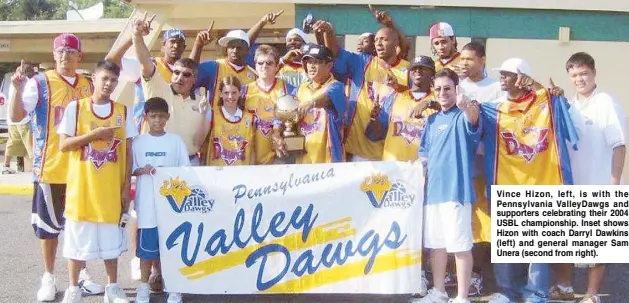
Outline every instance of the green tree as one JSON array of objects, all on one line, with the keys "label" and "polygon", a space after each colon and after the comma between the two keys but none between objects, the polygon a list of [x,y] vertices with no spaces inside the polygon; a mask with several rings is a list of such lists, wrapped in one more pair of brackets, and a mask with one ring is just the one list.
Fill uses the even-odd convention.
[{"label": "green tree", "polygon": [[[0,0],[0,21],[41,20],[62,20],[66,19],[66,12],[71,10],[68,0]],[[117,0],[73,0],[77,5],[80,10],[96,4],[102,1],[104,6],[104,18],[128,18],[134,9],[130,5],[124,4]],[[0,63],[0,75],[3,75],[7,72],[15,70],[19,63]]]}]

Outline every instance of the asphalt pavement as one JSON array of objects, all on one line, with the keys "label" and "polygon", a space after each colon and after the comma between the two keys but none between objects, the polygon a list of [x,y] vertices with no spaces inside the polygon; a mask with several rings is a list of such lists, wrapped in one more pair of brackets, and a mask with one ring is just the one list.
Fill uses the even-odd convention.
[{"label": "asphalt pavement", "polygon": [[[30,197],[25,195],[0,195],[0,272],[2,276],[0,280],[0,302],[14,303],[25,302],[36,302],[35,298],[43,268],[41,262],[39,243],[33,234],[30,224],[30,212],[31,208]],[[409,302],[409,295],[391,296],[357,295],[315,295],[237,296],[218,295],[214,296],[184,296],[185,302],[226,303],[264,302],[273,303],[293,302],[298,303],[340,303],[359,302],[363,303],[390,302]],[[604,303],[624,303],[629,302],[629,289],[627,285],[629,274],[629,266],[625,264],[609,265],[607,277],[602,292],[606,295],[602,297]],[[119,283],[127,293],[130,299],[134,298],[137,282],[131,280],[129,261],[132,253],[128,252],[122,256],[119,268]],[[67,286],[67,269],[65,260],[58,253],[56,273],[58,293],[56,302],[61,302],[64,290]],[[102,262],[91,262],[88,266],[93,279],[100,283],[105,283],[106,279]],[[575,276],[575,286],[577,291],[585,289],[586,271],[577,268]],[[102,296],[85,297],[83,303],[102,302]],[[159,303],[167,301],[160,295],[153,295],[152,302]],[[491,280],[485,293],[489,295],[496,290]],[[487,297],[475,298],[474,301],[485,302],[489,299]],[[63,236],[60,242],[62,246]]]}]

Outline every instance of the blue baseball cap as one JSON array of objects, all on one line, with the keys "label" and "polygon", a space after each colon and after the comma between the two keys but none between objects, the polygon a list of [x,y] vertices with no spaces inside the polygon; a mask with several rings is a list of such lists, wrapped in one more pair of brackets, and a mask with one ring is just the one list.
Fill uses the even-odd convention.
[{"label": "blue baseball cap", "polygon": [[185,35],[182,30],[176,29],[169,29],[163,33],[162,41],[164,42],[166,41],[174,38],[184,40],[185,42],[186,38]]}]

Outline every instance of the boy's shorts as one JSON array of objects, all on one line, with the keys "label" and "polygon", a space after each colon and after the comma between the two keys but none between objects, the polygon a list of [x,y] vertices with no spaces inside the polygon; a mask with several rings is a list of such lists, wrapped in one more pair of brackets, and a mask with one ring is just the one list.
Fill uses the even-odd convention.
[{"label": "boy's shorts", "polygon": [[99,259],[105,260],[116,259],[127,250],[126,243],[126,232],[117,224],[111,224],[88,222],[78,222],[66,219],[63,253],[63,256],[68,259],[82,261],[89,261]]},{"label": "boy's shorts", "polygon": [[35,234],[40,239],[56,239],[64,228],[65,220],[63,215],[65,207],[66,184],[51,184],[34,182],[34,188],[32,202],[31,224]]},{"label": "boy's shorts", "polygon": [[136,256],[143,260],[157,260],[159,257],[159,244],[158,231],[157,227],[153,228],[139,228],[137,234]]},{"label": "boy's shorts", "polygon": [[445,249],[449,253],[453,253],[470,251],[473,245],[472,220],[472,203],[447,202],[443,203],[424,205],[424,243],[425,248],[434,249]]}]

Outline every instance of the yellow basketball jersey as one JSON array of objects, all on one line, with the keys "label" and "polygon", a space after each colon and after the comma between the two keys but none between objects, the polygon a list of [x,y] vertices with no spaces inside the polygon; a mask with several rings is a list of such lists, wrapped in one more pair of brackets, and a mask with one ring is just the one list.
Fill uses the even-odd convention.
[{"label": "yellow basketball jersey", "polygon": [[243,111],[243,117],[237,122],[231,122],[224,117],[222,109],[220,107],[213,115],[211,132],[209,137],[208,156],[207,162],[209,166],[225,166],[248,165],[254,164],[255,159],[252,159],[252,153],[254,150],[256,130],[254,118],[254,115],[246,111]]},{"label": "yellow basketball jersey", "polygon": [[268,164],[273,162],[276,157],[273,147],[272,137],[274,112],[277,99],[287,94],[287,90],[284,80],[276,79],[273,85],[268,91],[262,88],[255,82],[249,83],[245,88],[245,110],[257,116],[257,132],[255,138],[255,164]]},{"label": "yellow basketball jersey", "polygon": [[222,80],[223,79],[228,76],[233,76],[239,79],[242,84],[245,85],[255,81],[257,76],[255,71],[251,67],[247,65],[242,68],[239,72],[225,59],[217,59],[216,62],[218,67],[217,76],[214,80],[215,82],[214,89],[215,87],[212,110],[220,110],[220,106],[218,106],[218,102],[220,95],[219,87]]},{"label": "yellow basketball jersey", "polygon": [[[306,164],[329,163],[334,162],[332,153],[337,149],[342,149],[342,139],[336,136],[331,136],[329,132],[330,127],[329,122],[330,118],[325,108],[313,108],[302,118],[297,127],[298,133],[305,136],[305,152],[296,159],[296,164]],[[332,76],[328,81],[318,89],[313,89],[310,83],[302,83],[298,90],[297,98],[301,103],[311,99],[318,91],[325,90],[330,84],[337,82]]]},{"label": "yellow basketball jersey", "polygon": [[376,102],[382,106],[383,97],[392,92],[390,88],[383,84],[386,78],[387,73],[392,72],[399,84],[408,86],[408,68],[410,64],[408,61],[402,60],[388,68],[383,61],[376,57],[373,57],[365,70],[364,80],[356,101],[355,108],[350,109],[350,114],[348,122],[349,128],[346,139],[345,144],[347,152],[371,160],[381,160],[382,158],[384,144],[382,141],[376,142],[370,141],[365,135],[365,131],[370,119],[370,114]]},{"label": "yellow basketball jersey", "polygon": [[435,67],[437,72],[438,72],[444,68],[448,68],[452,70],[455,70],[454,66],[458,65],[460,61],[461,57],[459,52],[456,52],[448,61],[444,62],[441,59],[437,58],[433,61],[435,61]]},{"label": "yellow basketball jersey", "polygon": [[82,148],[69,153],[69,175],[67,183],[65,217],[74,221],[115,224],[119,222],[121,214],[121,192],[125,181],[127,170],[126,107],[119,103],[111,101],[111,113],[108,117],[102,118],[95,115],[92,109],[92,102],[90,98],[78,100],[77,109],[77,117],[76,136],[82,136],[99,127],[119,126],[112,140],[108,141],[101,140],[93,141]]},{"label": "yellow basketball jersey", "polygon": [[277,75],[277,78],[281,79],[295,87],[299,87],[302,82],[308,81],[308,77],[301,63],[288,62],[282,66]]},{"label": "yellow basketball jersey", "polygon": [[172,82],[172,78],[173,72],[168,63],[168,62],[161,57],[155,57],[154,61],[156,68],[157,73],[168,83]]},{"label": "yellow basketball jersey", "polygon": [[417,118],[411,117],[411,112],[418,102],[427,99],[432,99],[434,95],[430,94],[420,99],[415,99],[410,91],[397,94],[391,108],[388,130],[384,144],[383,161],[413,161],[417,159],[417,154],[422,134],[428,117],[436,112],[434,109],[426,109],[423,113],[421,118]]},{"label": "yellow basketball jersey", "polygon": [[92,85],[89,79],[82,75],[76,75],[75,85],[71,84],[64,78],[54,70],[38,74],[35,78],[38,84],[39,96],[38,104],[35,109],[32,120],[34,141],[34,153],[33,170],[39,182],[54,184],[65,184],[68,168],[68,153],[62,153],[59,149],[59,137],[57,133],[57,127],[60,123],[63,117],[67,104],[73,101],[91,96],[93,90]]}]

